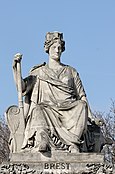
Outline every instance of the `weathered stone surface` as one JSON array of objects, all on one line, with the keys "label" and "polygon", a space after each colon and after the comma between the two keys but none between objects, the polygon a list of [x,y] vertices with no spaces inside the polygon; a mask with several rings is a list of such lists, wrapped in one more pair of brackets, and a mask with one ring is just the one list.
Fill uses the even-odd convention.
[{"label": "weathered stone surface", "polygon": [[45,154],[37,153],[28,153],[16,154],[16,153],[11,155],[11,160],[10,158],[11,163],[15,163],[18,164],[22,163],[29,165],[31,169],[33,169],[36,171],[43,172],[47,172],[52,173],[50,172],[57,173],[67,173],[78,172],[82,172],[86,170],[90,170],[88,169],[92,167],[88,167],[88,164],[103,164],[104,160],[104,156],[102,154],[98,154],[84,153],[74,154],[63,152],[58,151],[58,152],[53,151],[51,157],[46,157]]},{"label": "weathered stone surface", "polygon": [[46,157],[44,153],[44,155],[40,153],[15,153],[11,154],[10,159],[11,163],[14,162],[19,163],[17,162],[25,163],[23,162],[30,163],[34,163],[45,162],[43,161],[48,162],[58,162],[62,161],[60,162],[77,163],[103,163],[104,161],[104,155],[99,153],[78,153],[78,154],[63,152],[59,152],[59,151],[57,152],[53,151],[51,155],[51,157],[47,157],[48,155],[49,154],[45,154],[47,155]]},{"label": "weathered stone surface", "polygon": [[47,157],[40,153],[15,153],[11,155],[10,159],[10,163],[7,163],[1,166],[0,173],[3,174],[7,173],[18,174],[18,173],[22,174],[26,173],[25,174],[31,173],[29,174],[114,174],[112,166],[104,162],[104,156],[103,154],[91,153],[84,153],[74,154],[63,152],[52,152],[52,157]]}]

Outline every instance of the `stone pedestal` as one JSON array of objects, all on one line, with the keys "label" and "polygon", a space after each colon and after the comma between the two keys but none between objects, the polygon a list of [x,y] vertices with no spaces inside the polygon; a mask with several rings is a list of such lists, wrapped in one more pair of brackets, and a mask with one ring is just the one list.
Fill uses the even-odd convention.
[{"label": "stone pedestal", "polygon": [[16,154],[18,153],[11,154],[10,158],[10,162],[6,164],[2,165],[0,173],[2,174],[2,173],[6,174],[3,172],[6,171],[6,173],[19,174],[29,174],[27,173],[34,174],[94,174],[98,173],[99,174],[104,174],[101,172],[104,172],[105,168],[107,171],[109,168],[109,172],[113,171],[112,170],[111,166],[107,169],[107,167],[105,163],[104,162],[104,156],[103,154],[91,153],[82,153],[74,154],[65,152],[55,151],[57,152],[52,152],[52,154],[48,154],[34,153],[22,153]]}]

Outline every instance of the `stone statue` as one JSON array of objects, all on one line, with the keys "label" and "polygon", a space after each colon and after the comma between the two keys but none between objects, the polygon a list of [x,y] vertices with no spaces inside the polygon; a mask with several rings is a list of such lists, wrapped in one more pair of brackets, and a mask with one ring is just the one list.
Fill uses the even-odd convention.
[{"label": "stone statue", "polygon": [[[15,106],[9,107],[6,113],[8,124],[11,132],[10,145],[12,152],[17,152],[29,150],[32,152],[45,152],[50,151],[54,149],[67,151],[71,153],[76,153],[80,151],[80,147],[84,142],[83,136],[87,130],[87,121],[94,122],[96,121],[92,114],[89,106],[83,86],[78,73],[74,68],[68,65],[61,63],[61,55],[65,48],[65,42],[63,39],[63,34],[58,32],[49,32],[46,34],[46,38],[44,46],[46,52],[49,56],[49,61],[47,64],[45,63],[35,66],[30,70],[29,76],[23,79],[21,76],[21,67],[20,67],[22,55],[19,53],[15,55],[13,62],[13,67],[14,77],[18,92],[19,102],[19,107]],[[24,103],[22,98],[24,95]],[[13,118],[14,124],[12,121]]]}]

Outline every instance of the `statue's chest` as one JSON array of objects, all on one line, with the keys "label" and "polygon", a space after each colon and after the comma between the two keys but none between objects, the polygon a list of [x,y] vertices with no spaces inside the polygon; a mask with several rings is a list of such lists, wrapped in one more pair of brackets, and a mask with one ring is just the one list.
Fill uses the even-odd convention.
[{"label": "statue's chest", "polygon": [[47,82],[53,82],[58,84],[60,83],[65,84],[70,87],[73,87],[74,81],[74,79],[70,69],[69,68],[65,68],[60,71],[56,72],[53,71],[48,69],[42,68],[44,69],[41,69],[37,75],[37,79],[39,80],[40,79]]}]

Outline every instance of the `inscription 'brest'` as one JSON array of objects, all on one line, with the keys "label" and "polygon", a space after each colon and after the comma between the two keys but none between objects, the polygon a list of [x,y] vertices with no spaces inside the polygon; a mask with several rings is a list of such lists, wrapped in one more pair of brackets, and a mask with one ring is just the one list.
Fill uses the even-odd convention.
[{"label": "inscription 'brest'", "polygon": [[44,169],[65,169],[69,170],[70,164],[71,163],[62,163],[64,162],[60,163],[59,162],[57,163],[44,163]]}]

